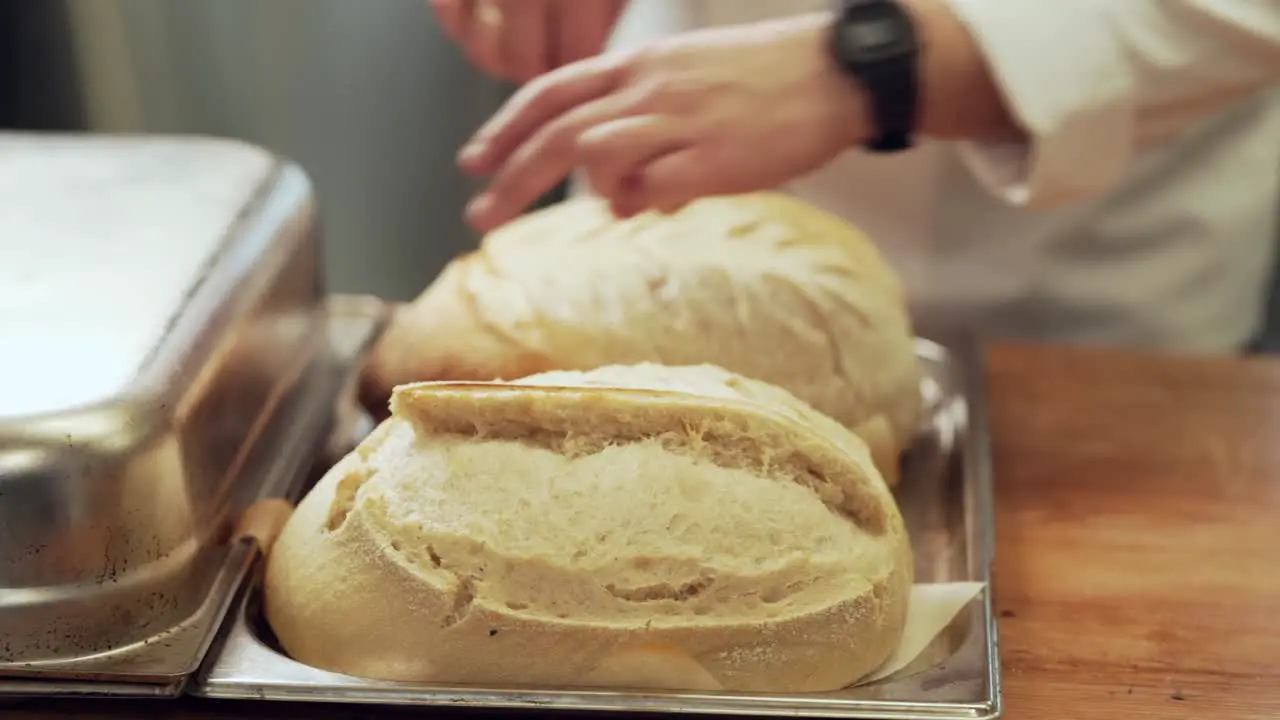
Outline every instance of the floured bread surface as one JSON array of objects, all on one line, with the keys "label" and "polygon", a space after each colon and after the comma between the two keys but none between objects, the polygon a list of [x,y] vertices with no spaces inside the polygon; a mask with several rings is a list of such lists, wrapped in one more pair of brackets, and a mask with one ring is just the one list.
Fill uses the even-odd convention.
[{"label": "floured bread surface", "polygon": [[432,682],[730,689],[783,692],[829,690],[848,685],[884,661],[900,640],[912,574],[909,546],[899,513],[862,440],[784,391],[710,366],[674,367],[641,365],[543,374],[512,383],[421,383],[396,389],[392,417],[328,473],[299,506],[271,553],[266,580],[266,616],[286,650],[297,660],[329,670],[382,679]]},{"label": "floured bread surface", "polygon": [[920,408],[920,374],[900,279],[868,238],[841,219],[793,197],[775,192],[701,199],[670,215],[648,213],[618,221],[599,198],[576,198],[530,214],[486,236],[479,251],[455,260],[417,300],[402,309],[375,351],[365,377],[364,394],[368,405],[384,409],[392,385],[414,381],[511,379],[538,372],[646,362],[680,365],[710,363],[784,388],[852,429],[881,418],[888,440],[901,450],[916,430]]}]

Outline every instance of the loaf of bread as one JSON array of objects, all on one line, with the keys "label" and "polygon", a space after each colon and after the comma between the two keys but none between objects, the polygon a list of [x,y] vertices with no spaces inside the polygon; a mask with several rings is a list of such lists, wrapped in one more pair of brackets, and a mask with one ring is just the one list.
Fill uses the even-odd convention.
[{"label": "loaf of bread", "polygon": [[603,365],[654,362],[669,365],[713,364],[781,387],[854,430],[895,460],[918,428],[920,375],[901,282],[874,245],[862,234],[841,219],[782,193],[756,193],[701,199],[670,215],[650,213],[619,221],[598,198],[578,198],[529,214],[486,236],[479,250],[456,260],[412,303],[402,307],[371,357],[361,394],[372,411],[384,413],[392,386],[414,381],[511,379],[554,369],[589,369]]},{"label": "loaf of bread", "polygon": [[901,640],[913,574],[909,542],[896,504],[859,437],[785,391],[711,366],[673,367],[644,364],[547,373],[505,383],[422,383],[398,387],[391,401],[392,415],[305,496],[270,553],[265,580],[265,615],[286,652],[301,662],[331,671],[386,680],[474,684],[592,686],[793,692],[833,690],[854,682],[884,661]]}]

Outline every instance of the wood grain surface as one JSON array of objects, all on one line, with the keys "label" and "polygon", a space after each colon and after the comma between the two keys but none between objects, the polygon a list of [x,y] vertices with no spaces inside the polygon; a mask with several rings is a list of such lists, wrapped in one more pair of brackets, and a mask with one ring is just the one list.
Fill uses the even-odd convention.
[{"label": "wood grain surface", "polygon": [[[1000,346],[988,353],[998,513],[996,595],[1000,616],[1006,718],[1014,719],[1151,720],[1188,717],[1228,720],[1280,718],[1280,419],[1280,361],[1166,358],[1139,353]],[[438,716],[439,711],[182,700],[145,702],[27,702],[0,710],[6,720],[148,717],[193,720],[200,718],[303,718],[323,720]]]},{"label": "wood grain surface", "polygon": [[1007,718],[1082,717],[1093,720],[1194,717],[1215,718],[1280,718],[1280,412],[1280,361],[1160,358],[1143,354],[1002,347],[989,354],[997,500],[996,598],[1000,615]]}]

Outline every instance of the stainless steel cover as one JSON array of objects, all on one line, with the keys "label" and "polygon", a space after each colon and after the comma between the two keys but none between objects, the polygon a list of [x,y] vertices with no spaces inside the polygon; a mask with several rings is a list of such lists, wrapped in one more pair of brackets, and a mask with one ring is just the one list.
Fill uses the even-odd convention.
[{"label": "stainless steel cover", "polygon": [[989,585],[994,550],[993,495],[986,410],[984,370],[977,347],[962,341],[945,347],[921,339],[916,350],[928,374],[921,388],[931,409],[917,441],[905,459],[902,480],[895,492],[911,533],[918,582],[979,581],[989,586],[963,610],[913,666],[880,682],[838,692],[806,695],[775,695],[551,688],[464,687],[375,681],[323,671],[292,660],[277,645],[261,613],[260,578],[246,586],[191,689],[194,694],[214,698],[251,699],[564,711],[695,713],[770,716],[977,720],[999,716],[1001,707],[998,643]]},{"label": "stainless steel cover", "polygon": [[105,682],[166,684],[196,665],[221,615],[211,590],[234,563],[226,533],[240,509],[272,489],[266,469],[280,458],[286,414],[326,339],[317,227],[309,182],[300,170],[255,147],[214,139],[0,134],[0,322],[0,677],[0,692],[51,677],[93,678]]}]

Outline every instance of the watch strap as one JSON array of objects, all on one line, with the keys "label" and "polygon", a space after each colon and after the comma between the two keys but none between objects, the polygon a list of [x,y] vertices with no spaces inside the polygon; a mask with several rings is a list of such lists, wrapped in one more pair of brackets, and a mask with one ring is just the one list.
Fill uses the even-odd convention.
[{"label": "watch strap", "polygon": [[[833,29],[832,50],[839,65],[863,90],[873,125],[874,136],[863,145],[870,152],[897,152],[912,146],[918,118],[919,94],[918,61],[919,50],[911,18],[896,0],[841,0],[838,5],[836,25]],[[887,45],[882,34],[886,23],[896,32]],[[861,32],[871,24],[880,26],[871,35],[875,40],[864,40],[868,34]]]},{"label": "watch strap", "polygon": [[870,98],[870,108],[876,134],[865,143],[865,149],[874,152],[896,152],[912,147],[918,112],[918,84],[915,62],[886,64],[869,72],[863,86],[874,84],[876,91],[867,93]]}]

